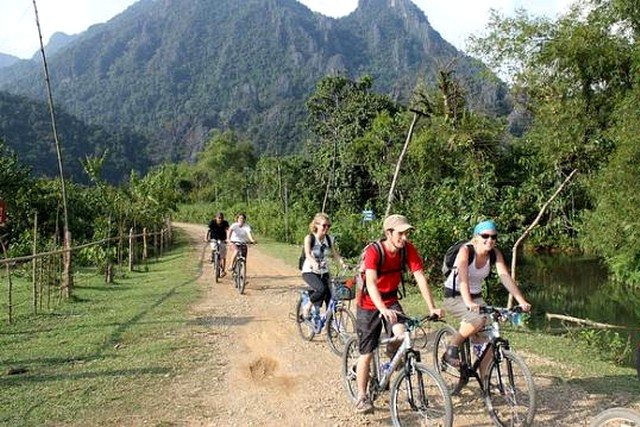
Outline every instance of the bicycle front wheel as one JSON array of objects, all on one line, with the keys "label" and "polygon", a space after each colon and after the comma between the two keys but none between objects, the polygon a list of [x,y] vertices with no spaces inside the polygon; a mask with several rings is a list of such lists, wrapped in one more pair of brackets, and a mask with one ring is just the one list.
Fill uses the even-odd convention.
[{"label": "bicycle front wheel", "polygon": [[243,294],[245,289],[246,283],[246,262],[242,259],[238,259],[236,262],[235,283],[239,294]]},{"label": "bicycle front wheel", "polygon": [[214,260],[213,266],[214,274],[214,279],[215,283],[218,283],[220,278],[220,258],[218,254],[216,253],[213,258]]},{"label": "bicycle front wheel", "polygon": [[329,311],[327,314],[326,325],[326,333],[327,341],[331,350],[337,355],[342,355],[346,343],[349,338],[356,335],[356,321],[355,317],[351,311],[344,307],[340,307],[333,311]]},{"label": "bicycle front wheel", "polygon": [[356,402],[358,395],[358,391],[356,377],[356,367],[359,356],[358,343],[357,336],[353,336],[346,341],[342,357],[342,370],[343,382],[348,398],[354,403]]},{"label": "bicycle front wheel", "polygon": [[499,426],[529,426],[533,424],[536,408],[536,398],[533,378],[526,364],[519,356],[508,350],[502,350],[503,356],[500,362],[493,360],[488,368],[487,375],[484,380],[485,402],[488,411],[495,424]]},{"label": "bicycle front wheel", "polygon": [[434,369],[443,379],[450,393],[457,389],[462,379],[461,380],[460,370],[443,363],[442,359],[449,345],[451,339],[456,332],[454,328],[449,325],[446,325],[437,332],[434,339],[433,360]]},{"label": "bicycle front wheel", "polygon": [[453,421],[453,406],[447,387],[442,379],[425,365],[417,362],[409,372],[405,369],[397,375],[391,387],[391,396],[390,401],[392,422],[394,426],[451,426]]},{"label": "bicycle front wheel", "polygon": [[593,427],[636,427],[640,426],[640,414],[637,412],[626,408],[618,407],[614,407],[606,410],[597,415],[588,426]]},{"label": "bicycle front wheel", "polygon": [[295,312],[295,316],[296,326],[300,336],[306,341],[310,341],[314,338],[315,334],[315,329],[311,320],[304,317],[303,312],[303,299],[300,295],[296,304]]}]

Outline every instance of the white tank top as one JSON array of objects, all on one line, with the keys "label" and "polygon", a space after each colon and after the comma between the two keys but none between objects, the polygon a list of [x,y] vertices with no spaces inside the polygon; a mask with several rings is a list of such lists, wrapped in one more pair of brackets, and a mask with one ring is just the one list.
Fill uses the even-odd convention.
[{"label": "white tank top", "polygon": [[[468,267],[468,281],[471,294],[478,294],[482,292],[482,285],[485,279],[490,273],[490,256],[487,256],[485,264],[479,268],[476,267],[476,256],[473,261]],[[445,283],[445,287],[460,292],[459,279],[457,272],[457,270],[453,270],[446,279]],[[455,280],[455,290],[454,287],[454,278]]]}]

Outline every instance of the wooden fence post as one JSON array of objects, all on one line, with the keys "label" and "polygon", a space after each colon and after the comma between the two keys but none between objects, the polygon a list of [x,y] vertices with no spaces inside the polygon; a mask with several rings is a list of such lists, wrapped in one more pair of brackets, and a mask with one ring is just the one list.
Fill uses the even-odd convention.
[{"label": "wooden fence post", "polygon": [[[9,266],[9,263],[5,263],[6,275],[8,282],[8,323],[11,324],[12,322],[12,287],[11,274]],[[9,259],[8,258],[6,247],[3,240],[5,236],[0,236],[0,243],[5,259]]]},{"label": "wooden fence post", "polygon": [[143,229],[143,245],[142,258],[143,262],[146,262],[148,256],[148,252],[147,233],[147,229],[145,226]]},{"label": "wooden fence post", "polygon": [[130,272],[134,271],[133,270],[134,253],[133,252],[134,248],[133,241],[133,228],[130,228],[129,235],[129,263],[128,267]]},{"label": "wooden fence post", "polygon": [[69,299],[72,293],[73,285],[72,260],[71,247],[71,232],[66,230],[63,243],[64,250],[63,255],[63,296]]},{"label": "wooden fence post", "polygon": [[37,314],[37,302],[38,298],[37,281],[37,275],[36,277],[37,269],[37,261],[36,257],[37,251],[37,240],[38,220],[38,216],[37,211],[34,215],[33,238],[32,253],[34,257],[32,260],[32,286],[33,310],[34,314]]}]

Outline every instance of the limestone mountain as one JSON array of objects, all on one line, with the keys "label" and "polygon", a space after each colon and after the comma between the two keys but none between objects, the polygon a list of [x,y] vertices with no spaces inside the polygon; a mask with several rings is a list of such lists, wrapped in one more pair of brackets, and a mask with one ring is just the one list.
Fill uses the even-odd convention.
[{"label": "limestone mountain", "polygon": [[[357,9],[346,17],[334,19],[313,12],[295,0],[141,0],[106,23],[93,26],[51,55],[49,62],[56,100],[70,112],[88,123],[131,128],[148,136],[152,141],[150,155],[154,162],[190,158],[199,152],[211,129],[236,129],[251,138],[259,152],[278,153],[297,151],[306,137],[304,126],[305,111],[304,102],[318,80],[326,74],[339,73],[356,78],[368,73],[375,78],[376,90],[391,94],[400,101],[407,100],[418,80],[433,80],[438,68],[455,61],[474,107],[504,113],[504,89],[498,84],[483,80],[480,73],[484,68],[480,63],[463,55],[443,39],[430,25],[424,13],[409,0],[360,0]],[[0,70],[0,88],[32,98],[41,98],[44,93],[40,68],[33,62],[27,65],[22,62]]]}]

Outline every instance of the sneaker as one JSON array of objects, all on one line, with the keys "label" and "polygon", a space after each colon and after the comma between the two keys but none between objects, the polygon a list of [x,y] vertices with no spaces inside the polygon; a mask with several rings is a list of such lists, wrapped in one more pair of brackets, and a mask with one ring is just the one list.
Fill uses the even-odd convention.
[{"label": "sneaker", "polygon": [[356,413],[361,414],[365,414],[372,413],[374,409],[373,404],[369,401],[368,397],[362,397],[360,398],[359,398],[355,405],[355,407]]},{"label": "sneaker", "polygon": [[459,351],[458,347],[454,346],[449,346],[445,353],[442,357],[442,361],[446,364],[450,366],[455,368],[459,368],[461,364],[459,356]]},{"label": "sneaker", "polygon": [[219,275],[220,279],[221,278],[226,276],[226,272],[223,270],[222,270]]}]

